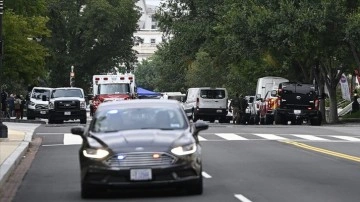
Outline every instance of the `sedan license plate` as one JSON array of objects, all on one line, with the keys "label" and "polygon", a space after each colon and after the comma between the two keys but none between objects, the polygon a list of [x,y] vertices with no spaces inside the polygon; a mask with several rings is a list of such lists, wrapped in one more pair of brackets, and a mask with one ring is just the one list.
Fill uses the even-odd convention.
[{"label": "sedan license plate", "polygon": [[138,181],[151,180],[152,178],[152,173],[151,169],[131,169],[130,172],[130,179],[134,181]]},{"label": "sedan license plate", "polygon": [[64,112],[64,115],[71,115],[71,112]]},{"label": "sedan license plate", "polygon": [[218,110],[215,112],[220,113],[222,112],[222,110]]},{"label": "sedan license plate", "polygon": [[294,114],[300,114],[301,112],[301,110],[294,110]]},{"label": "sedan license plate", "polygon": [[40,114],[46,114],[46,111],[40,111]]}]

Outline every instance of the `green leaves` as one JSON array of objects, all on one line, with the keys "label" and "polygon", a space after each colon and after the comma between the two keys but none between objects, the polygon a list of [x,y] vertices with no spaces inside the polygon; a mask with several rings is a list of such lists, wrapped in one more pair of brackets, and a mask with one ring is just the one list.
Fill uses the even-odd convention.
[{"label": "green leaves", "polygon": [[3,62],[2,77],[4,81],[12,86],[11,83],[15,81],[25,84],[33,83],[37,78],[45,77],[47,71],[45,68],[45,58],[48,54],[47,49],[39,43],[44,38],[50,36],[50,32],[46,27],[46,25],[48,18],[40,16],[32,16],[28,17],[16,13],[11,10],[6,10],[3,17],[4,43],[4,53]]}]

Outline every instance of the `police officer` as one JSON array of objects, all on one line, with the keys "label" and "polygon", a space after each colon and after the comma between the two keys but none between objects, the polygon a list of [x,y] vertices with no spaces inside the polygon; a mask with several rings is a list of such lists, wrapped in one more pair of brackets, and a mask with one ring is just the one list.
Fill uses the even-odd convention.
[{"label": "police officer", "polygon": [[239,92],[238,94],[237,92],[235,98],[231,101],[230,106],[231,110],[232,108],[233,118],[233,124],[239,124],[240,119],[239,115],[239,111],[241,106],[241,100],[239,96]]}]

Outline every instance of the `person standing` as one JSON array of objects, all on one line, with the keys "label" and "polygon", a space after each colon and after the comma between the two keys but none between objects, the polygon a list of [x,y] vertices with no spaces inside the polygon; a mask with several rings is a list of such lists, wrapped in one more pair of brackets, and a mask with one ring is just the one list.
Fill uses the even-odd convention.
[{"label": "person standing", "polygon": [[26,101],[23,96],[24,95],[20,95],[21,102],[20,109],[20,119],[23,119],[24,114],[24,110],[26,102]]},{"label": "person standing", "polygon": [[15,96],[12,94],[10,94],[10,95],[7,101],[8,101],[9,114],[11,118],[12,117],[14,116],[14,106]]},{"label": "person standing", "polygon": [[16,95],[16,98],[14,100],[14,108],[16,119],[20,119],[21,111],[21,100],[19,95]]},{"label": "person standing", "polygon": [[1,96],[1,112],[3,117],[5,117],[7,113],[6,114],[7,110],[7,98],[8,94],[6,93],[5,89],[2,89]]},{"label": "person standing", "polygon": [[241,103],[239,95],[239,93],[236,93],[236,95],[234,99],[232,100],[230,104],[230,108],[233,114],[233,124],[239,124],[240,119],[239,114],[240,107]]}]

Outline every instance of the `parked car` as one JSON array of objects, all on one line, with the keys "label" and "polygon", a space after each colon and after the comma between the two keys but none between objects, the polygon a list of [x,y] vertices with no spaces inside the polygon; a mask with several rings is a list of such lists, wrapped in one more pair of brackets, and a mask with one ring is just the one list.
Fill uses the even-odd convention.
[{"label": "parked car", "polygon": [[43,100],[42,97],[45,96],[49,99],[52,89],[53,88],[45,87],[34,87],[31,91],[29,97],[29,99],[27,103],[27,108],[26,115],[28,120],[32,120],[36,118],[43,118],[47,119],[48,117],[48,100]]},{"label": "parked car", "polygon": [[97,110],[88,128],[77,126],[72,128],[71,132],[82,137],[83,141],[79,151],[81,178],[81,194],[83,198],[88,198],[104,192],[108,189],[117,188],[123,189],[141,187],[172,187],[182,188],[193,194],[202,194],[203,188],[201,149],[198,137],[199,132],[209,127],[205,122],[199,121],[191,125],[180,103],[174,100],[147,100],[131,100],[102,103]]},{"label": "parked car", "polygon": [[293,124],[301,125],[305,121],[313,125],[321,125],[322,121],[322,117],[321,113],[319,109],[319,97],[318,93],[313,84],[309,84],[292,82],[284,82],[279,84],[278,92],[273,92],[272,95],[277,97],[277,106],[273,112],[274,116],[275,124],[287,124],[289,120]]},{"label": "parked car", "polygon": [[228,93],[226,88],[198,87],[200,88],[189,88],[186,94],[183,105],[187,116],[195,122],[200,119],[207,121],[213,122],[218,119],[221,124],[227,122],[228,106]]},{"label": "parked car", "polygon": [[81,124],[86,124],[87,120],[86,108],[86,104],[84,92],[82,88],[68,87],[63,87],[59,88],[54,88],[51,92],[50,98],[43,96],[43,101],[48,100],[49,111],[48,118],[48,123],[62,123],[66,120],[74,120],[79,119]]}]

